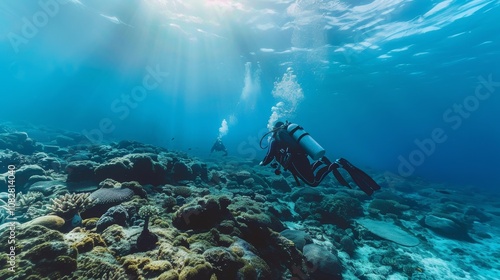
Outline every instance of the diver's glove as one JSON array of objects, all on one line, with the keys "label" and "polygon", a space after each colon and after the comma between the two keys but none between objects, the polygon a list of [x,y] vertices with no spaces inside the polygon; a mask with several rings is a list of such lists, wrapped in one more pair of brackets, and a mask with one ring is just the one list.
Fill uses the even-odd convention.
[{"label": "diver's glove", "polygon": [[380,189],[380,187],[371,177],[361,170],[353,165],[344,158],[341,158],[335,161],[338,164],[349,173],[353,180],[358,186],[364,192],[369,195],[373,194],[373,192]]}]

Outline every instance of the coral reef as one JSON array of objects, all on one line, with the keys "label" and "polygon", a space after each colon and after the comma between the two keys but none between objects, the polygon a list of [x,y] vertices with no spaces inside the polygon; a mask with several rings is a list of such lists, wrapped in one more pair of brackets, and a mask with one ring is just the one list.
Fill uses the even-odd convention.
[{"label": "coral reef", "polygon": [[41,146],[37,144],[34,140],[30,138],[26,132],[20,132],[12,132],[0,133],[0,149],[6,149],[21,153],[22,154],[26,154],[28,155],[40,150],[41,150]]},{"label": "coral reef", "polygon": [[155,156],[151,154],[133,153],[124,156],[111,159],[108,161],[97,166],[94,170],[97,180],[100,181],[110,178],[120,182],[131,181],[136,181],[143,185],[146,184],[158,185],[166,183],[167,173],[166,167],[160,163],[154,160]]},{"label": "coral reef", "polygon": [[[500,216],[500,206],[492,196],[483,195],[473,188],[451,190],[416,179],[407,179],[376,173],[377,181],[385,182],[383,190],[368,198],[362,191],[335,187],[337,183],[327,178],[319,187],[296,186],[292,176],[285,172],[280,176],[250,160],[229,157],[222,159],[197,159],[183,152],[170,151],[132,141],[92,145],[81,134],[56,131],[41,144],[25,145],[29,137],[24,133],[0,130],[0,134],[7,135],[11,144],[22,143],[17,149],[0,151],[0,168],[16,163],[19,186],[16,202],[16,222],[11,222],[7,205],[8,193],[0,192],[0,243],[7,244],[15,237],[16,275],[8,271],[10,256],[0,255],[0,279],[18,280],[23,279],[166,279],[170,280],[215,279],[294,279],[298,280],[347,279],[472,279],[475,273],[489,279],[499,273],[500,260],[494,246],[499,240],[494,227]],[[0,186],[6,186],[5,180],[0,180]],[[386,187],[389,183],[403,186]]]},{"label": "coral reef", "polygon": [[[51,279],[60,278],[64,276],[69,275],[77,269],[77,251],[64,242],[64,237],[59,231],[48,229],[47,227],[39,225],[26,225],[18,228],[16,232],[16,241],[15,245],[16,251],[16,257],[19,261],[15,274],[10,273],[7,268],[0,270],[0,278],[5,279],[9,276],[14,280],[28,279],[28,276],[37,275]],[[0,235],[0,241],[8,245],[9,231],[3,231]]]}]

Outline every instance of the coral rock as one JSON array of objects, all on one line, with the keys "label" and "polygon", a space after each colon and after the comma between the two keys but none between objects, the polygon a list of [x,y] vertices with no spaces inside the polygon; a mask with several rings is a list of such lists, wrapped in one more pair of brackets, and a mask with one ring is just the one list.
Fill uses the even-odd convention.
[{"label": "coral rock", "polygon": [[243,276],[242,280],[243,279],[272,279],[271,274],[271,270],[267,263],[260,257],[259,257],[257,249],[249,243],[242,239],[236,238],[235,242],[230,245],[229,249],[241,258],[245,266],[239,269],[238,274]]},{"label": "coral rock", "polygon": [[203,163],[194,163],[191,165],[191,169],[194,177],[195,177],[199,176],[204,182],[208,182],[208,172],[207,165]]},{"label": "coral rock", "polygon": [[333,254],[325,248],[315,244],[309,244],[304,246],[303,251],[304,256],[307,261],[309,274],[315,279],[328,279],[333,280],[338,279],[342,279],[342,267],[340,262],[336,255]]},{"label": "coral rock", "polygon": [[62,228],[65,224],[65,220],[62,218],[58,216],[54,215],[47,215],[45,216],[41,216],[23,224],[22,225],[23,227],[27,227],[35,225],[40,225],[48,228],[57,230]]},{"label": "coral rock", "polygon": [[36,144],[31,138],[29,138],[27,132],[10,132],[6,133],[0,133],[0,150],[8,149],[22,154],[29,155],[33,153],[38,150],[40,150],[43,148],[41,146]]},{"label": "coral rock", "polygon": [[237,270],[243,266],[243,262],[231,251],[225,248],[221,247],[216,247],[206,250],[203,254],[205,260],[211,264],[219,280],[220,279],[226,278],[231,279],[235,278]]},{"label": "coral rock", "polygon": [[403,215],[403,211],[410,209],[410,207],[393,200],[374,199],[370,204],[369,206],[369,210],[375,209],[379,211],[379,213],[384,214],[393,214],[399,217]]},{"label": "coral rock", "polygon": [[[39,166],[35,165],[31,164],[33,165],[24,165],[17,169],[15,174],[16,190],[16,191],[20,192],[24,191],[26,186],[29,181],[30,177],[37,175],[41,176],[45,175],[45,170]],[[3,179],[2,181],[6,180],[7,174],[6,172],[1,178]]]},{"label": "coral rock", "polygon": [[192,203],[182,206],[174,215],[173,219],[172,224],[179,229],[209,229],[214,225],[222,220],[227,214],[227,209],[216,200],[212,198],[207,199],[200,199]]},{"label": "coral rock", "polygon": [[79,242],[78,242],[74,245],[76,249],[77,249],[79,253],[82,253],[91,251],[94,247],[99,246],[103,246],[105,248],[106,244],[101,236],[101,235],[94,233],[88,233],[88,235],[83,239]]},{"label": "coral rock", "polygon": [[150,278],[157,277],[161,274],[168,271],[172,269],[172,264],[169,262],[165,260],[155,260],[157,261],[152,261],[145,265],[143,269],[143,273],[144,273],[146,277]]},{"label": "coral rock", "polygon": [[291,188],[286,179],[281,176],[273,177],[267,178],[269,186],[270,186],[275,189],[284,192],[290,192],[291,190]]},{"label": "coral rock", "polygon": [[316,211],[321,213],[323,222],[332,223],[344,229],[349,227],[352,219],[363,215],[363,210],[360,201],[354,198],[345,196],[336,196],[323,199],[319,207]]},{"label": "coral rock", "polygon": [[55,279],[65,275],[69,275],[76,270],[77,266],[76,258],[77,256],[77,251],[73,248],[63,242],[47,242],[35,246],[27,251],[23,257],[35,264],[34,269],[36,271],[43,276]]},{"label": "coral rock", "polygon": [[296,190],[292,193],[290,199],[291,197],[292,201],[296,201],[300,198],[307,202],[320,202],[323,198],[324,194],[319,190],[317,188],[303,187],[305,188],[300,188]]},{"label": "coral rock", "polygon": [[106,211],[104,215],[100,217],[96,224],[96,231],[101,232],[108,227],[113,224],[117,224],[124,227],[127,226],[127,221],[129,217],[127,210],[122,206],[118,205],[110,208]]},{"label": "coral rock", "polygon": [[129,254],[132,248],[131,242],[127,239],[128,235],[125,232],[121,226],[114,224],[104,230],[101,235],[107,245],[107,248],[113,252],[113,254],[123,256]]},{"label": "coral rock", "polygon": [[428,228],[440,235],[453,239],[469,241],[473,241],[473,239],[468,235],[467,228],[462,224],[450,218],[440,217],[433,215],[427,215],[423,220],[423,225]]},{"label": "coral rock", "polygon": [[94,170],[98,180],[101,181],[110,178],[120,182],[129,181],[136,181],[142,184],[150,184],[155,186],[167,183],[167,174],[166,167],[154,160],[147,154],[132,154],[121,157],[112,159],[97,166]]},{"label": "coral rock", "polygon": [[307,244],[311,244],[313,242],[311,236],[307,233],[303,231],[287,229],[279,233],[288,239],[294,242],[294,243],[298,250],[302,251],[304,246]]},{"label": "coral rock", "polygon": [[141,232],[141,233],[137,239],[136,243],[136,247],[138,251],[146,251],[154,249],[156,247],[158,240],[158,236],[155,234],[146,229]]},{"label": "coral rock", "polygon": [[193,174],[191,170],[185,163],[179,161],[174,163],[172,170],[173,174],[172,175],[173,180],[178,181],[186,180],[190,180],[194,179]]},{"label": "coral rock", "polygon": [[96,247],[96,248],[84,254],[80,254],[78,257],[78,270],[72,275],[74,279],[130,279],[126,274],[124,269],[120,263],[116,259],[108,250],[102,247]]},{"label": "coral rock", "polygon": [[213,270],[209,263],[203,263],[195,266],[194,267],[190,266],[186,267],[180,272],[179,276],[179,280],[187,280],[196,279],[205,280],[203,279],[209,280],[213,272]]},{"label": "coral rock", "polygon": [[93,170],[97,167],[97,163],[89,160],[85,160],[81,161],[73,161],[69,163],[66,167],[67,177],[67,182],[71,182],[92,181],[97,181],[97,178]]}]

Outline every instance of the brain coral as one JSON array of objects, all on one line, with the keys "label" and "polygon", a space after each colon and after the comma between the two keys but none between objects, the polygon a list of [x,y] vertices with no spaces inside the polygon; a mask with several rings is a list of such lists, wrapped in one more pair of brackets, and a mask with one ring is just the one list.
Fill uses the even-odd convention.
[{"label": "brain coral", "polygon": [[117,204],[128,200],[133,197],[134,193],[131,189],[127,188],[102,188],[97,190],[90,194],[90,197],[97,200],[97,205],[110,204]]},{"label": "brain coral", "polygon": [[99,217],[105,213],[110,207],[117,205],[123,202],[131,200],[134,195],[134,191],[129,188],[100,188],[90,194],[90,198],[94,199],[96,202],[94,206],[86,210],[82,215],[83,218],[95,217]]}]

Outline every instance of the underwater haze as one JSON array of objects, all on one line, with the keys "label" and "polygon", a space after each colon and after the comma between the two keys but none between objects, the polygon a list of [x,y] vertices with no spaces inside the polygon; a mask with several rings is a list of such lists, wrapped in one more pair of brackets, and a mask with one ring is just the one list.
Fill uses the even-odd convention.
[{"label": "underwater haze", "polygon": [[[418,176],[446,183],[473,184],[487,188],[499,186],[500,129],[498,125],[499,91],[499,1],[470,1],[222,1],[102,1],[4,1],[0,2],[1,77],[4,120],[43,124],[87,133],[95,142],[129,139],[189,152],[201,156],[206,155],[221,128],[224,132],[223,140],[231,154],[249,158],[264,156],[252,139],[261,137],[272,116],[301,124],[333,157],[346,156],[361,165],[406,176]],[[146,87],[142,86],[147,75],[154,75]]]},{"label": "underwater haze", "polygon": [[[0,0],[0,264],[0,279],[160,279],[311,280],[500,279],[500,163],[500,0],[30,0]],[[290,121],[289,130],[297,124],[310,135],[296,141],[282,129],[275,128],[277,121]],[[323,158],[311,164],[304,150],[312,159]],[[314,146],[316,140],[326,151]]]}]

